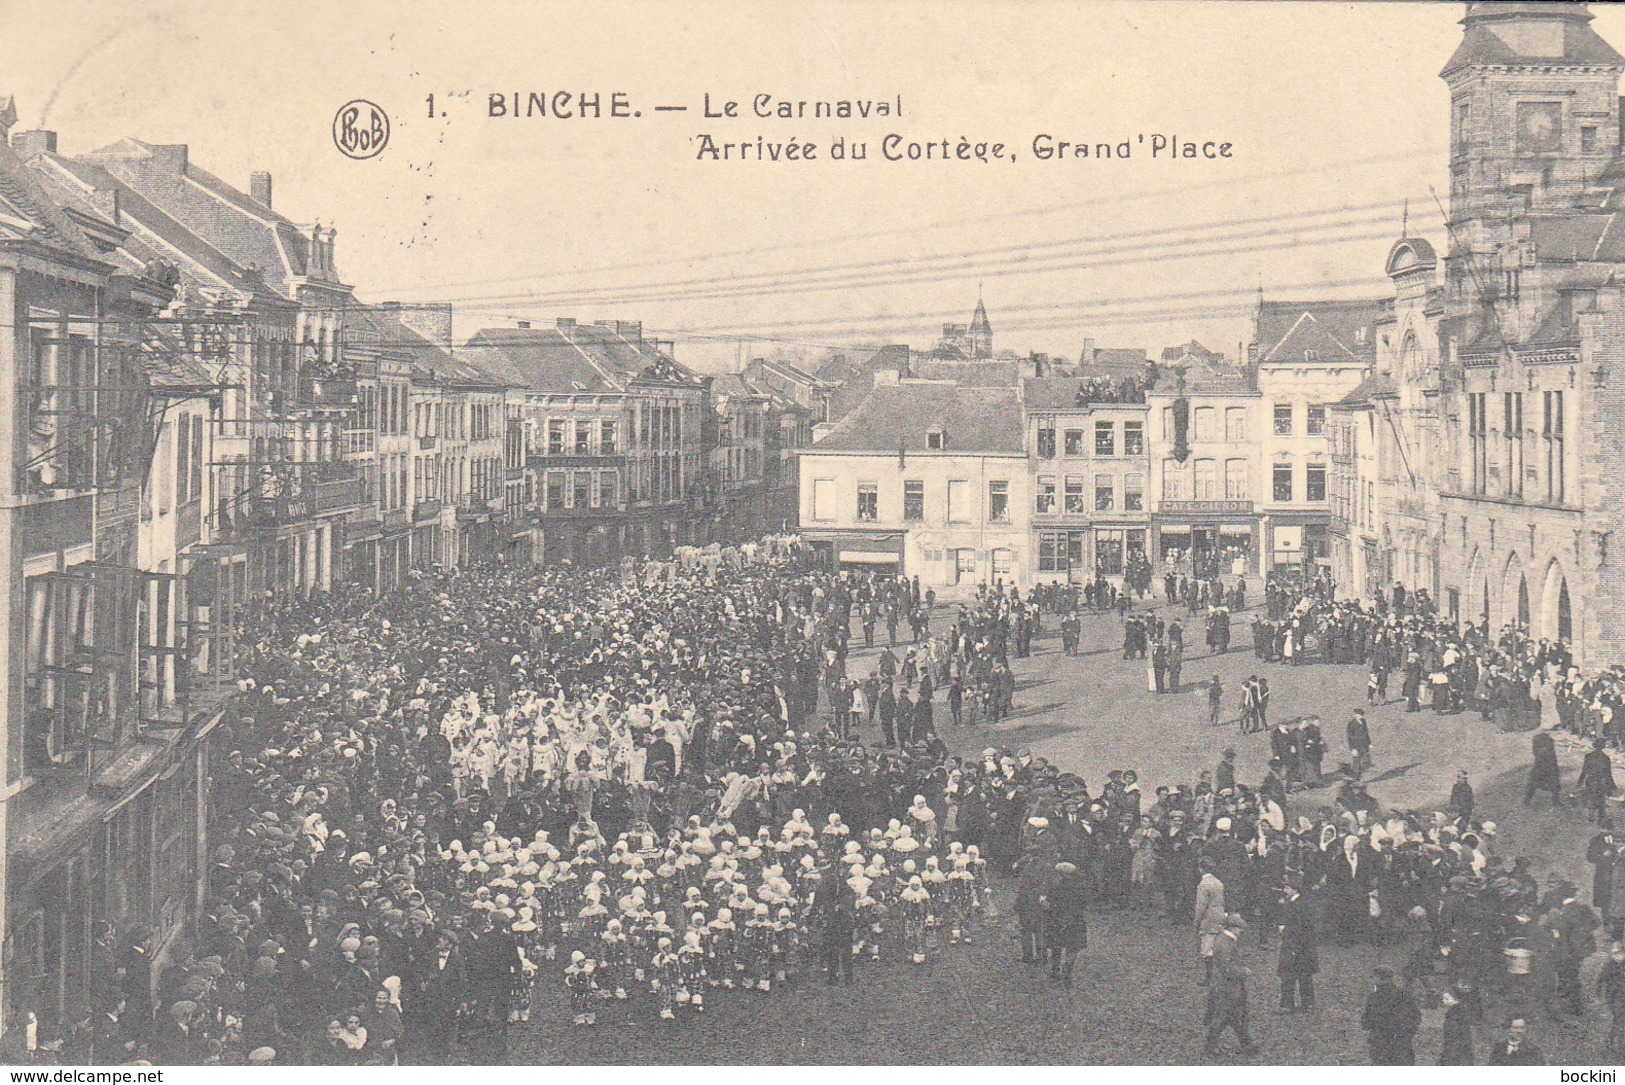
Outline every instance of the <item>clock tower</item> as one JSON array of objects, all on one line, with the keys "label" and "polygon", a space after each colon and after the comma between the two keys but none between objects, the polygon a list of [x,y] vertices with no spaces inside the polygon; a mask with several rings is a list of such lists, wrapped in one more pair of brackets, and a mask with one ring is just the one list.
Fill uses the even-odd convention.
[{"label": "clock tower", "polygon": [[1519,292],[1518,271],[1533,255],[1523,251],[1528,232],[1519,226],[1529,215],[1562,214],[1581,207],[1587,189],[1611,163],[1620,149],[1618,86],[1625,60],[1590,27],[1592,16],[1586,4],[1554,2],[1478,2],[1467,5],[1462,42],[1440,74],[1451,94],[1450,157],[1450,247],[1446,262],[1446,288],[1454,313],[1499,300],[1516,302]]}]

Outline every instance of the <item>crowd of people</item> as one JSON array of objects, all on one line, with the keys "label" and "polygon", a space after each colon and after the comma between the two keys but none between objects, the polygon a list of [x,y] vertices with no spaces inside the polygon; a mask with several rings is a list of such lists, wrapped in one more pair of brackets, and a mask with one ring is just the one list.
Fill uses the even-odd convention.
[{"label": "crowd of people", "polygon": [[[747,548],[633,571],[535,570],[492,565],[415,583],[388,598],[324,596],[269,612],[252,631],[228,758],[214,779],[216,818],[209,904],[193,943],[155,979],[142,930],[113,940],[99,963],[98,1059],[194,1063],[443,1061],[458,1043],[500,1043],[507,1024],[529,1019],[543,984],[567,987],[574,1024],[594,1025],[606,1011],[662,1019],[699,1014],[714,997],[740,997],[815,975],[851,979],[853,960],[913,962],[972,935],[989,865],[1012,869],[1024,820],[1011,757],[968,766],[948,757],[932,716],[938,689],[960,727],[1009,711],[1011,658],[1030,652],[1039,608],[1014,590],[986,588],[933,637],[917,622],[902,660],[887,645],[872,675],[860,681],[845,672],[854,623],[932,608],[916,582],[814,572],[797,555]],[[879,716],[879,742],[860,736]]]},{"label": "crowd of people", "polygon": [[[1496,825],[1477,816],[1465,779],[1441,812],[1384,811],[1359,783],[1359,765],[1325,807],[1288,814],[1290,790],[1322,775],[1306,720],[1294,724],[1260,784],[1239,782],[1232,753],[1198,780],[1144,794],[1134,769],[1111,771],[1098,788],[1026,751],[988,742],[979,756],[953,757],[937,727],[975,728],[1008,715],[1015,699],[1012,660],[1029,655],[1047,610],[1076,618],[1055,596],[987,585],[931,631],[936,600],[914,580],[816,571],[793,544],[714,551],[691,560],[617,571],[480,566],[417,582],[386,598],[324,596],[269,611],[252,630],[227,761],[217,772],[210,897],[193,942],[155,978],[141,931],[103,935],[92,1053],[96,1062],[380,1064],[445,1061],[459,1045],[504,1044],[508,1026],[568,1001],[554,1028],[700,1017],[717,999],[756,998],[805,982],[852,982],[857,968],[916,965],[978,935],[1010,878],[1023,959],[1048,961],[1052,983],[1070,988],[1094,912],[1125,910],[1192,932],[1208,991],[1206,1049],[1228,1029],[1250,1051],[1242,936],[1278,943],[1282,1011],[1310,1010],[1323,942],[1404,945],[1406,966],[1378,982],[1364,1014],[1374,1062],[1407,1061],[1415,999],[1436,996],[1447,1008],[1444,1061],[1470,1061],[1485,1048],[1488,1006],[1529,1007],[1545,993],[1563,1013],[1580,1013],[1579,963],[1616,916],[1581,904],[1572,883],[1539,880],[1528,859],[1495,855]],[[1407,605],[1376,616],[1311,592],[1281,613],[1312,644],[1336,625],[1357,642],[1451,667],[1481,642]],[[1126,622],[1125,657],[1148,658],[1148,685],[1179,689],[1180,623],[1149,614]],[[1615,1016],[1614,1055],[1625,1056],[1625,951],[1601,988]],[[1505,668],[1558,667],[1562,649],[1502,641]],[[848,674],[849,649],[883,623],[887,638],[869,675]],[[1593,846],[1600,877],[1625,876],[1625,837]]]}]

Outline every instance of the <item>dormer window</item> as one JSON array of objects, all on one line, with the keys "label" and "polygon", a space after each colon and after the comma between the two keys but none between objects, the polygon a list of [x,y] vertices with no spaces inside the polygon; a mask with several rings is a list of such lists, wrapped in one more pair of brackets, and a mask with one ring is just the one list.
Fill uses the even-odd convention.
[{"label": "dormer window", "polygon": [[1303,357],[1306,362],[1314,362],[1318,360],[1318,351],[1311,349],[1306,349],[1303,353]]},{"label": "dormer window", "polygon": [[931,450],[942,450],[947,448],[947,435],[945,429],[939,427],[928,430],[927,439],[927,448]]}]

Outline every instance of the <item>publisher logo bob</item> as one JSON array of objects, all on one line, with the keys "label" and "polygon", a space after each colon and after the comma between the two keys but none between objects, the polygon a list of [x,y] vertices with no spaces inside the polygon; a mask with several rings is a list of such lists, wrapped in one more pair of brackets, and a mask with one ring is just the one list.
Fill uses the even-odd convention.
[{"label": "publisher logo bob", "polygon": [[381,153],[387,146],[390,134],[390,121],[382,108],[367,100],[357,99],[347,103],[339,109],[333,120],[332,135],[336,147],[349,158],[360,160],[372,158]]}]

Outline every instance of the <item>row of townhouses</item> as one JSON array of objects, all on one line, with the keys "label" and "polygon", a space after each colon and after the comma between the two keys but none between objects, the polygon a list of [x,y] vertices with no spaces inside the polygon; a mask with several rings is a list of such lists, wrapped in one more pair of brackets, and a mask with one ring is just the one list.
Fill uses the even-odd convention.
[{"label": "row of townhouses", "polygon": [[[1140,559],[1154,571],[1256,576],[1284,566],[1320,567],[1343,595],[1368,601],[1423,591],[1443,615],[1569,643],[1584,667],[1625,658],[1625,200],[1620,54],[1596,33],[1585,4],[1500,2],[1469,4],[1461,42],[1440,74],[1449,92],[1449,203],[1438,246],[1405,228],[1386,258],[1387,296],[1352,302],[1258,303],[1251,344],[1232,362],[1189,343],[1151,364],[1139,353],[1085,350],[1076,367],[998,354],[980,307],[975,350],[956,349],[949,332],[932,352],[889,346],[861,363],[838,359],[818,375],[840,378],[830,421],[801,459],[800,525],[828,562],[898,571],[933,586],[1114,577]],[[1097,354],[1140,371],[1147,388],[1135,402],[1109,402],[1092,393],[1104,375]]]},{"label": "row of townhouses", "polygon": [[888,568],[939,588],[1001,581],[1020,585],[1123,577],[1132,567],[1202,576],[1260,576],[1281,565],[1312,568],[1328,563],[1330,528],[1328,418],[1334,404],[1367,377],[1379,304],[1372,302],[1261,302],[1253,344],[1238,364],[1193,342],[1166,350],[1154,364],[1143,351],[1086,349],[1076,366],[1038,356],[947,361],[890,346],[876,356],[898,368],[858,367],[871,383],[845,416],[817,430],[816,443],[801,456],[801,527],[809,543],[831,563]]},{"label": "row of townhouses", "polygon": [[147,928],[160,955],[182,934],[208,892],[208,795],[243,619],[266,604],[330,589],[391,591],[414,575],[480,561],[605,563],[781,529],[796,516],[794,454],[824,417],[821,381],[789,365],[762,361],[718,384],[685,368],[635,321],[485,329],[455,343],[449,305],[365,304],[338,271],[334,228],[277,210],[270,175],[256,172],[243,192],[193,163],[187,146],[124,140],[90,154],[60,154],[54,132],[17,132],[10,100],[0,102],[0,392],[0,584],[10,632],[0,664],[0,711],[7,731],[0,762],[0,1023],[10,1029],[30,1013],[49,1031],[84,1004],[97,940]]}]

